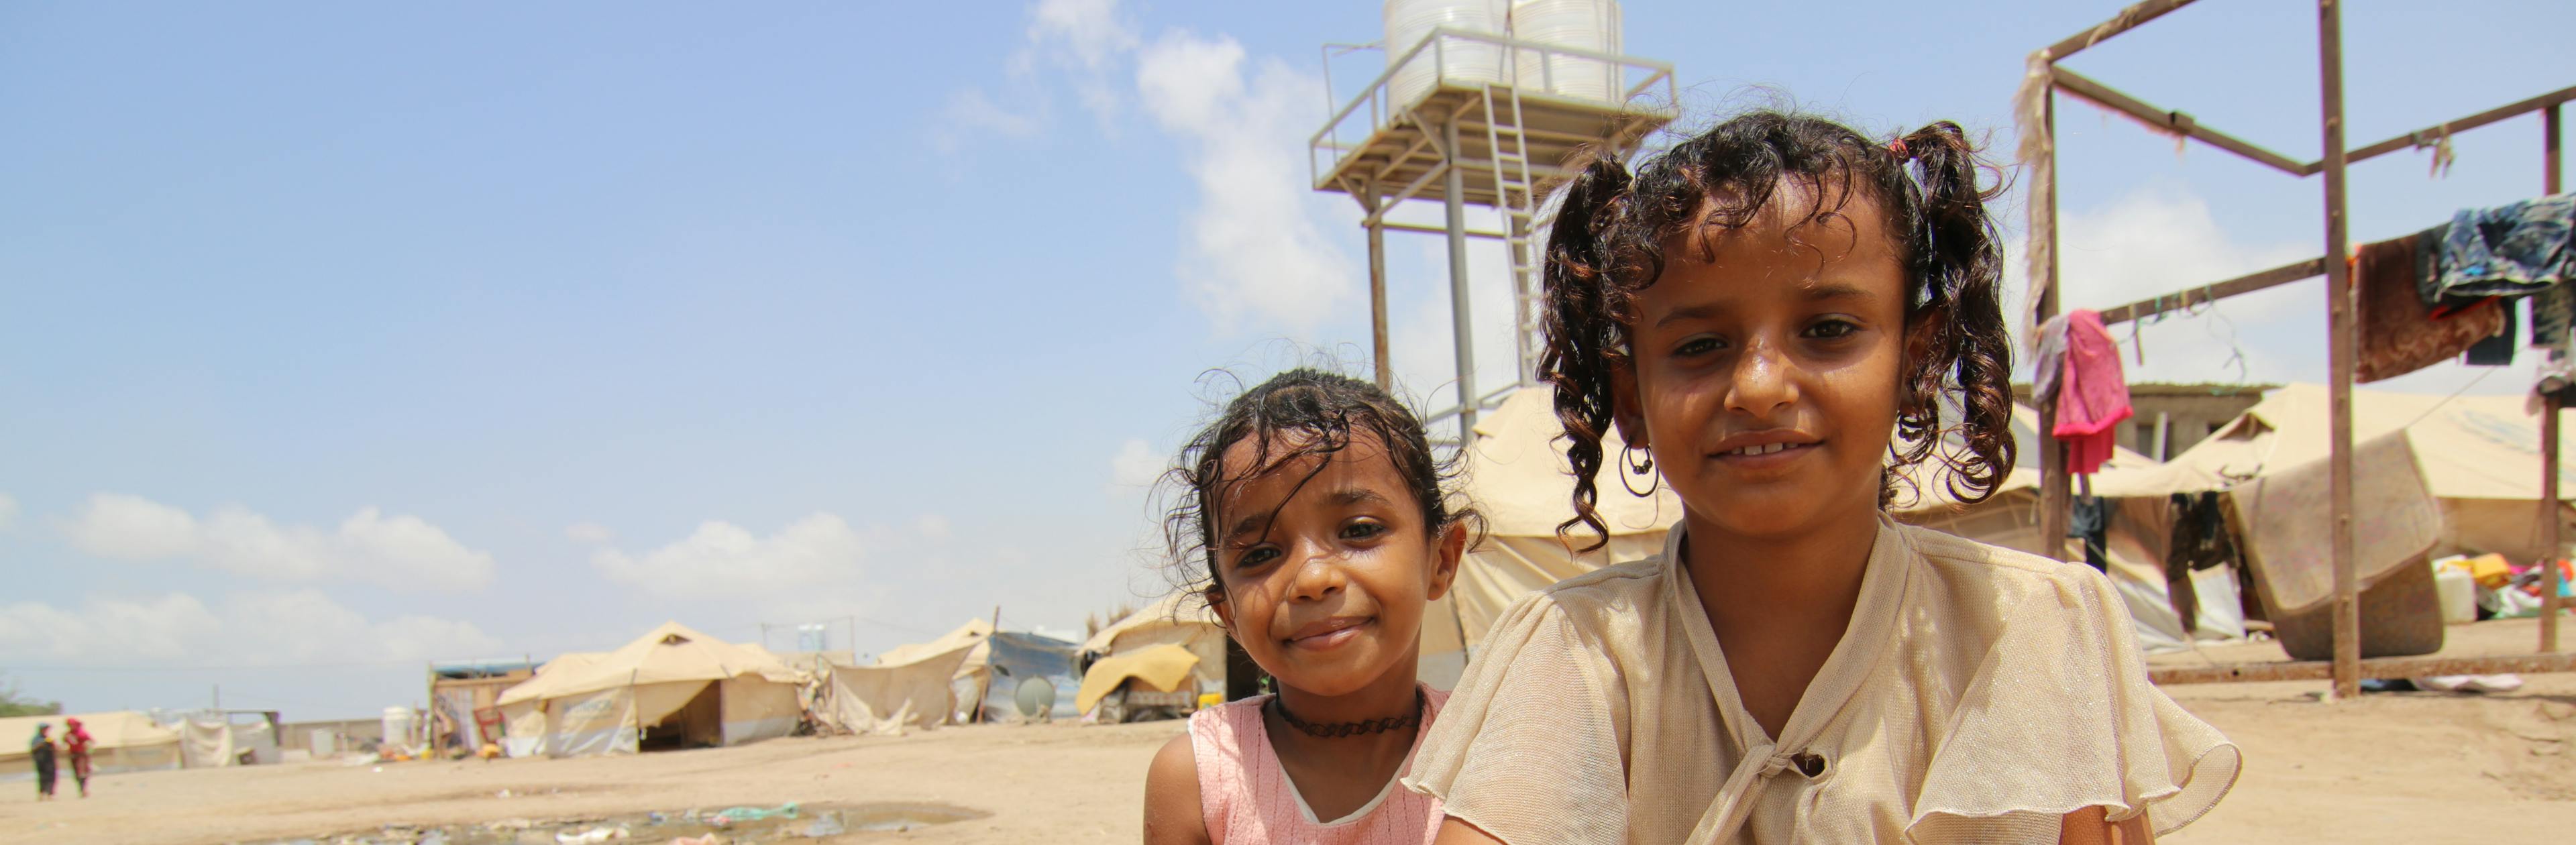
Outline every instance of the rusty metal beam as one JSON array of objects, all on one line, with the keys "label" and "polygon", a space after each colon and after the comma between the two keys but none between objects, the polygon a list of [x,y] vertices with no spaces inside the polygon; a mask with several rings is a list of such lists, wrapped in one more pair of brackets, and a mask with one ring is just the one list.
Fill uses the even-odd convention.
[{"label": "rusty metal beam", "polygon": [[[2055,402],[2039,402],[2036,438],[2040,451],[2041,481],[2040,552],[2050,559],[2067,560],[2065,549],[2071,518],[2072,501],[2065,447],[2053,434],[2058,408]],[[2048,260],[2041,270],[2046,276],[2035,311],[2036,320],[2043,323],[2057,315],[2061,306],[2058,231],[2057,177],[2051,150],[2052,163],[2028,200],[2043,205],[2047,223]],[[2043,103],[2043,124],[2048,137],[2055,137],[2053,90]]]},{"label": "rusty metal beam", "polygon": [[[2510,656],[2381,658],[2358,661],[2357,678],[2388,679],[2450,675],[2576,673],[2576,654],[2537,654]],[[2159,685],[2235,682],[2324,680],[2334,677],[2333,661],[2273,661],[2219,664],[2207,666],[2150,669],[2150,680]]]},{"label": "rusty metal beam", "polygon": [[2275,267],[2242,276],[2106,309],[2100,312],[2106,325],[2167,313],[2322,275],[2326,272],[2323,259],[2317,258]]},{"label": "rusty metal beam", "polygon": [[2063,67],[2056,67],[2051,70],[2057,90],[2106,108],[2121,112],[2143,122],[2208,144],[2295,176],[2308,176],[2318,171],[2319,164],[2295,160],[2199,123],[2187,113],[2158,108]]},{"label": "rusty metal beam", "polygon": [[2174,10],[2190,4],[2194,0],[2145,0],[2125,8],[2109,20],[2085,31],[2068,37],[2047,48],[2051,61],[2060,60],[2109,38],[2125,32]]},{"label": "rusty metal beam", "polygon": [[2547,112],[2564,103],[2576,101],[2576,85],[2563,89],[2389,139],[2352,150],[2347,159],[2355,162],[2415,147],[2419,138],[2429,141],[2536,111]]}]

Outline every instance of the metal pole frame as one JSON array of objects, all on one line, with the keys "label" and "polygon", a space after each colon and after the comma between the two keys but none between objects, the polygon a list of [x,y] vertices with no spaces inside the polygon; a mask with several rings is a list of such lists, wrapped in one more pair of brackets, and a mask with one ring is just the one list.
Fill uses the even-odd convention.
[{"label": "metal pole frame", "polygon": [[1456,368],[1455,389],[1459,404],[1460,444],[1472,443],[1478,410],[1473,386],[1475,379],[1464,202],[1464,173],[1461,157],[1459,121],[1462,115],[1454,110],[1442,120],[1444,198]]},{"label": "metal pole frame", "polygon": [[[2331,545],[2334,576],[2334,660],[2317,662],[2270,662],[2154,672],[2159,683],[2331,677],[2336,698],[2356,695],[2360,678],[2425,669],[2428,660],[2364,660],[2359,659],[2358,592],[2353,553],[2351,398],[2357,342],[2348,243],[2346,171],[2351,163],[2424,144],[2426,140],[2536,111],[2544,115],[2545,193],[2560,193],[2560,105],[2576,100],[2573,86],[2355,149],[2345,144],[2340,7],[2337,0],[2318,0],[2323,158],[2302,163],[2205,126],[2181,111],[2164,111],[2056,65],[2065,58],[2193,2],[2189,0],[2145,0],[2124,9],[2111,20],[2053,44],[2035,57],[2049,68],[2042,132],[2047,133],[2049,165],[2034,182],[2032,204],[2044,209],[2049,250],[2033,312],[2042,321],[2058,313],[2061,280],[2058,267],[2055,100],[2060,91],[2296,176],[2324,175],[2325,256],[2104,310],[2105,323],[2121,322],[2322,275],[2327,277],[2330,369],[2330,516],[2336,527]],[[2543,422],[2543,538],[2551,556],[2545,567],[2539,652],[2556,652],[2562,505],[2558,483],[2560,403],[2548,398]],[[2049,555],[2063,560],[2071,500],[2062,444],[2053,437],[2054,408],[2043,402],[2038,436],[2042,450],[2042,546]],[[2576,671],[2576,661],[2514,657],[2441,659],[2441,668],[2463,672]]]}]

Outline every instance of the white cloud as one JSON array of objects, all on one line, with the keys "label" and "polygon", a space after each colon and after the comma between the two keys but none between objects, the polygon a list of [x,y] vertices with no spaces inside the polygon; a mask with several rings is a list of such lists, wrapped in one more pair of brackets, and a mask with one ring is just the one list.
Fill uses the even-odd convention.
[{"label": "white cloud", "polygon": [[1070,73],[1072,83],[1087,109],[1095,115],[1104,131],[1114,137],[1118,128],[1114,120],[1121,106],[1116,87],[1110,82],[1112,69],[1141,43],[1132,27],[1120,18],[1117,0],[1041,0],[1033,7],[1025,35],[1029,44],[1010,63],[1015,74],[1024,76],[1034,71],[1041,56]]},{"label": "white cloud", "polygon": [[1036,107],[1008,108],[994,102],[982,89],[970,87],[953,91],[933,122],[932,145],[944,153],[954,153],[965,144],[968,135],[991,134],[1017,139],[1033,138],[1044,125]]},{"label": "white cloud", "polygon": [[4,493],[0,493],[0,532],[4,532],[12,529],[19,510],[18,504],[14,498]]},{"label": "white cloud", "polygon": [[855,581],[859,575],[865,547],[858,532],[839,517],[821,512],[803,518],[764,538],[733,524],[710,519],[688,537],[635,558],[615,549],[601,550],[592,557],[593,567],[612,581],[632,585],[654,595],[673,598],[739,597],[773,595],[812,590]]},{"label": "white cloud", "polygon": [[1166,470],[1165,458],[1144,439],[1131,438],[1124,441],[1110,462],[1112,491],[1123,488],[1141,488],[1151,486]]},{"label": "white cloud", "polygon": [[944,515],[933,513],[920,515],[915,522],[915,529],[923,537],[933,539],[946,539],[952,532],[952,525]]},{"label": "white cloud", "polygon": [[602,545],[613,542],[615,535],[611,529],[594,522],[582,521],[569,526],[565,530],[565,536],[569,539],[585,544]]},{"label": "white cloud", "polygon": [[1158,125],[1181,142],[1186,167],[1200,190],[1189,224],[1191,249],[1178,270],[1192,296],[1224,328],[1262,321],[1296,333],[1308,333],[1339,307],[1356,300],[1359,285],[1352,260],[1323,231],[1337,209],[1346,223],[1357,218],[1356,209],[1310,189],[1302,144],[1320,119],[1321,83],[1274,57],[1249,59],[1241,45],[1228,37],[1205,38],[1174,30],[1139,52],[1135,79],[1143,104]]},{"label": "white cloud", "polygon": [[329,533],[310,526],[275,524],[263,515],[235,506],[220,507],[200,519],[181,509],[129,494],[93,493],[81,513],[60,526],[75,547],[98,557],[132,561],[182,559],[196,565],[247,576],[281,581],[360,580],[399,587],[457,591],[489,585],[495,569],[491,554],[465,547],[437,526],[409,514],[387,516],[373,506],[362,508]]},{"label": "white cloud", "polygon": [[188,593],[170,593],[141,598],[92,597],[73,609],[36,602],[21,602],[0,606],[0,657],[21,662],[74,662],[107,665],[172,662],[230,665],[291,664],[339,661],[397,661],[469,656],[497,650],[502,643],[466,622],[408,614],[378,623],[333,601],[319,591],[307,588],[281,593],[240,593],[214,608]]},{"label": "white cloud", "polygon": [[[2306,242],[2244,243],[2217,222],[2205,200],[2178,185],[2160,184],[2138,190],[2106,206],[2066,213],[2061,220],[2061,300],[2074,306],[2102,308],[2153,297],[2314,256],[2315,246]],[[2129,355],[2124,364],[2130,382],[2278,381],[2307,378],[2323,371],[2325,349],[2318,283],[2312,281],[2236,297],[2157,321],[2113,327]],[[2137,345],[2145,347],[2145,363],[2138,362]]]}]

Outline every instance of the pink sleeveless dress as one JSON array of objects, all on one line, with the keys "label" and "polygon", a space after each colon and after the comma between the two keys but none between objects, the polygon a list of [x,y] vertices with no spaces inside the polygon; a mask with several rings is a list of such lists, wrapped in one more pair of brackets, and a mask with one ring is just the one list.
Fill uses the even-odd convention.
[{"label": "pink sleeveless dress", "polygon": [[1301,845],[1418,845],[1431,841],[1443,819],[1440,799],[1406,789],[1398,782],[1407,772],[1448,693],[1426,687],[1423,720],[1405,764],[1372,801],[1342,819],[1318,820],[1288,777],[1269,740],[1261,709],[1271,696],[1259,696],[1202,710],[1190,717],[1189,726],[1207,830],[1217,845],[1260,843],[1297,843]]}]

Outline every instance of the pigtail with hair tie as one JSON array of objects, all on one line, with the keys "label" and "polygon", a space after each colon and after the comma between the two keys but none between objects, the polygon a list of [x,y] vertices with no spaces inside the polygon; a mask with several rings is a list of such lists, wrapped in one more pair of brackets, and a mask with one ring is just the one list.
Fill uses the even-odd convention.
[{"label": "pigtail with hair tie", "polygon": [[[1945,121],[1928,125],[1898,140],[1911,154],[1915,183],[1921,192],[1917,246],[1926,283],[1923,310],[1939,312],[1931,322],[1927,361],[1914,392],[1929,401],[1947,384],[1960,388],[1960,430],[1966,453],[1938,456],[1951,471],[1946,486],[1951,497],[1967,503],[1982,501],[2000,485],[2016,458],[2010,427],[2013,400],[2009,392],[2010,350],[1999,297],[2002,259],[2000,239],[1983,206],[2004,190],[1999,180],[1992,186],[1979,185],[1983,170],[1961,126]],[[1926,452],[1940,432],[1938,403],[1928,401],[1916,433],[1926,438],[1916,449]]]},{"label": "pigtail with hair tie", "polygon": [[1540,379],[1552,385],[1555,411],[1564,427],[1576,486],[1570,499],[1576,515],[1558,526],[1559,539],[1565,540],[1576,525],[1588,527],[1597,537],[1581,550],[1588,551],[1607,545],[1610,531],[1597,512],[1597,474],[1606,459],[1601,441],[1613,422],[1610,370],[1624,354],[1615,313],[1613,267],[1603,234],[1615,224],[1618,206],[1630,186],[1631,175],[1615,157],[1594,157],[1568,184],[1547,242],[1546,260],[1541,274],[1545,345],[1538,367]]}]

